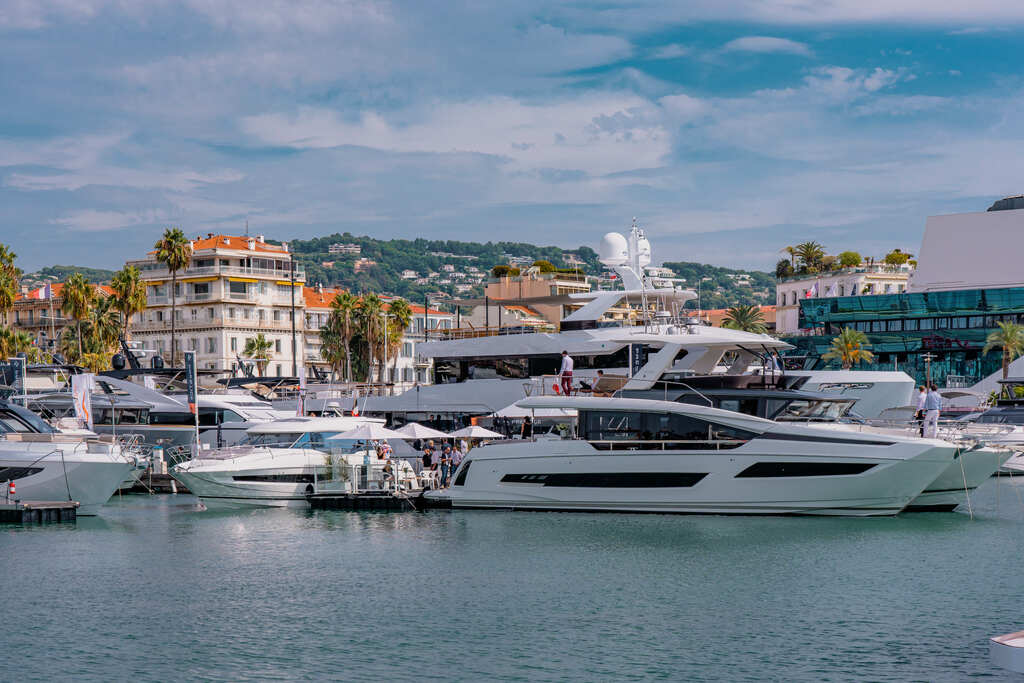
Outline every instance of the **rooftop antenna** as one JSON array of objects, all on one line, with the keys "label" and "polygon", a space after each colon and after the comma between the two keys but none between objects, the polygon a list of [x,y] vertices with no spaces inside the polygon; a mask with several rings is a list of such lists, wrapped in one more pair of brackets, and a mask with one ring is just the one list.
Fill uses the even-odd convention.
[{"label": "rooftop antenna", "polygon": [[249,235],[249,228],[248,219],[246,219],[245,224],[245,235],[248,239]]}]

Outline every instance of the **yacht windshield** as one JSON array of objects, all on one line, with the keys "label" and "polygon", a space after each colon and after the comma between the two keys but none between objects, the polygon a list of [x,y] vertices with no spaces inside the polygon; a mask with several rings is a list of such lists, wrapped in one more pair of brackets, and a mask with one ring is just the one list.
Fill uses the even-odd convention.
[{"label": "yacht windshield", "polygon": [[806,421],[810,420],[821,421],[835,421],[847,415],[856,401],[849,400],[845,401],[833,400],[794,400],[774,419],[781,421]]},{"label": "yacht windshield", "polygon": [[9,404],[0,408],[0,433],[52,433],[56,430],[35,414],[28,410],[19,406]]},{"label": "yacht windshield", "polygon": [[290,448],[332,449],[341,447],[350,442],[342,440],[328,441],[329,438],[335,436],[338,432],[275,433],[254,433],[250,432],[240,441],[240,445],[270,446]]}]

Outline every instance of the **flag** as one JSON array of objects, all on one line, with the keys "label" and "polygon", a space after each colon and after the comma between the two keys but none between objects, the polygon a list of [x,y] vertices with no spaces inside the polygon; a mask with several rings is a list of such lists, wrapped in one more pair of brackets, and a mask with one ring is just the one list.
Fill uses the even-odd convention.
[{"label": "flag", "polygon": [[810,289],[806,290],[805,294],[805,298],[811,298],[817,295],[817,283],[815,283]]},{"label": "flag", "polygon": [[359,414],[358,402],[359,396],[359,390],[357,389],[353,391],[353,407],[351,411],[351,415],[357,417]]},{"label": "flag", "polygon": [[185,351],[185,371],[186,377],[187,399],[189,407],[189,411],[193,414],[197,414],[197,376],[196,369],[195,352],[191,351]]},{"label": "flag", "polygon": [[304,400],[307,381],[304,366],[298,366],[299,376],[299,392],[297,404],[297,416],[301,417],[304,416]]},{"label": "flag", "polygon": [[93,430],[93,416],[91,406],[91,397],[94,387],[95,375],[91,373],[72,375],[72,396],[76,418],[82,422],[89,430]]},{"label": "flag", "polygon": [[830,297],[836,296],[837,288],[837,283],[834,282],[827,290],[825,296]]}]

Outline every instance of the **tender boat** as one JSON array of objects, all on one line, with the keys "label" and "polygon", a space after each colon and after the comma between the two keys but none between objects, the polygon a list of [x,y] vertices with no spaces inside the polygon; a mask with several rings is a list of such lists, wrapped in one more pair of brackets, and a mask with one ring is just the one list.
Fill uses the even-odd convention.
[{"label": "tender boat", "polygon": [[957,447],[944,441],[900,436],[833,432],[805,425],[781,423],[710,407],[655,400],[578,397],[532,397],[518,403],[519,407],[576,409],[579,413],[578,436],[565,439],[543,439],[494,443],[472,450],[457,472],[449,489],[424,494],[438,503],[460,508],[736,514],[893,515],[899,513],[952,463]]},{"label": "tender boat", "polygon": [[1024,673],[1024,631],[1020,631],[990,638],[989,644],[991,662],[995,665],[1015,672]]},{"label": "tender boat", "polygon": [[0,402],[0,483],[14,482],[16,489],[16,499],[24,501],[78,501],[78,515],[96,515],[101,507],[135,469],[135,456],[111,437],[92,434],[61,433],[57,431],[32,412],[12,403]]},{"label": "tender boat", "polygon": [[[384,461],[378,462],[369,444],[332,438],[363,424],[384,422],[362,417],[296,417],[252,426],[240,445],[201,452],[201,456],[172,467],[171,474],[210,507],[234,507],[267,506],[306,507],[306,495],[313,493],[318,484],[348,476],[352,466],[369,463],[371,472],[383,469]],[[390,443],[397,455],[416,456],[411,449],[401,441]],[[406,462],[399,470],[399,479],[416,476]]]}]

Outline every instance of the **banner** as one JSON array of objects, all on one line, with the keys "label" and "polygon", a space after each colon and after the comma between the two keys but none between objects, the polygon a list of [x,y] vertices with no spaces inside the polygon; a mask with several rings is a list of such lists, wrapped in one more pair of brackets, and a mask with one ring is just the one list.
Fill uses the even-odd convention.
[{"label": "banner", "polygon": [[187,388],[187,399],[191,413],[197,414],[197,379],[195,355],[195,351],[184,351]]},{"label": "banner", "polygon": [[75,414],[76,418],[85,426],[90,430],[93,430],[93,416],[91,402],[91,396],[93,392],[95,384],[95,375],[91,373],[72,375],[72,395]]}]

